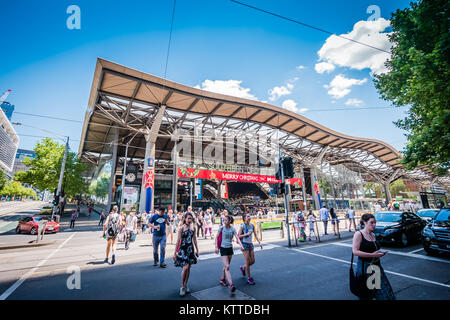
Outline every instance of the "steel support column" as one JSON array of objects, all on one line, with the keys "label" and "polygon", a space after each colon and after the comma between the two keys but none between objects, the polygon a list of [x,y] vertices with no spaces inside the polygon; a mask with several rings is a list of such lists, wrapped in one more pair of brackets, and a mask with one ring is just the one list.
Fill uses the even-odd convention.
[{"label": "steel support column", "polygon": [[118,141],[119,135],[119,129],[117,128],[113,128],[114,132],[114,138],[112,142],[113,144],[113,151],[111,169],[111,174],[108,195],[108,199],[106,211],[108,215],[111,210],[111,206],[113,193],[113,187],[114,185],[116,168],[117,158]]}]

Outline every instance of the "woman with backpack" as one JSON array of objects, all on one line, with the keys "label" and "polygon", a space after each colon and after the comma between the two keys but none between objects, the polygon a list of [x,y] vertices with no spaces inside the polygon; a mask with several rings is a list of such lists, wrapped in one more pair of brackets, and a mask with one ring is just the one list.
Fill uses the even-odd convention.
[{"label": "woman with backpack", "polygon": [[243,248],[244,248],[243,252],[244,258],[246,263],[245,266],[240,266],[240,269],[244,278],[247,274],[248,278],[248,284],[252,285],[256,284],[250,273],[250,266],[254,264],[255,262],[254,248],[252,240],[253,235],[254,235],[259,244],[261,249],[263,248],[261,242],[258,238],[256,233],[254,224],[250,223],[251,215],[247,213],[245,214],[243,220],[245,221],[241,225],[238,232],[238,238],[241,239]]},{"label": "woman with backpack", "polygon": [[232,244],[233,236],[243,252],[244,248],[238,236],[236,230],[231,226],[234,221],[233,216],[227,215],[223,217],[223,226],[219,227],[217,235],[215,239],[215,248],[216,255],[220,250],[221,259],[223,264],[222,275],[220,280],[220,284],[224,286],[229,286],[232,294],[236,289],[232,282],[232,279],[230,271],[230,265],[233,254],[234,254]]},{"label": "woman with backpack", "polygon": [[193,218],[192,213],[188,212],[184,215],[182,224],[178,230],[177,237],[177,246],[173,258],[175,267],[182,267],[181,280],[180,296],[184,296],[186,293],[190,293],[190,289],[186,286],[189,278],[191,265],[197,263],[197,257],[199,256],[199,252],[197,242],[196,231],[194,226],[192,226]]},{"label": "woman with backpack", "polygon": [[110,213],[107,217],[105,224],[103,226],[103,238],[107,239],[107,245],[105,263],[108,263],[110,249],[112,248],[112,257],[111,264],[115,264],[115,257],[117,237],[119,233],[120,227],[122,223],[122,219],[118,212],[118,207],[115,205]]}]

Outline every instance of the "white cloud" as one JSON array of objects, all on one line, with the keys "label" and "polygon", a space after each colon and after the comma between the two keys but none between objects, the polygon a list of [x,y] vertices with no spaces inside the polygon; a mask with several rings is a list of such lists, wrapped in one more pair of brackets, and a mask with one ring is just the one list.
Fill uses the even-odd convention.
[{"label": "white cloud", "polygon": [[299,80],[299,79],[300,78],[296,77],[290,80],[289,80],[287,84],[282,86],[277,86],[272,89],[269,89],[268,92],[270,96],[269,99],[270,101],[274,101],[281,97],[282,96],[289,95],[291,94],[294,87],[293,83]]},{"label": "white cloud", "polygon": [[282,103],[282,108],[293,112],[297,112],[297,103],[294,101],[290,99],[286,100]]},{"label": "white cloud", "polygon": [[338,75],[332,80],[329,85],[324,85],[324,88],[329,89],[327,93],[333,97],[333,99],[340,99],[342,98],[351,92],[350,87],[354,85],[361,85],[367,82],[367,78],[361,79],[361,80],[349,78],[347,78],[341,74]]},{"label": "white cloud", "polygon": [[315,69],[317,73],[321,74],[325,72],[329,72],[328,73],[332,72],[335,68],[335,66],[331,63],[325,62],[321,62],[315,65]]},{"label": "white cloud", "polygon": [[[359,70],[369,68],[371,72],[376,74],[385,73],[387,70],[384,64],[386,60],[391,57],[389,53],[381,51],[332,35],[326,41],[322,47],[318,52],[319,60],[339,66],[348,67]],[[380,18],[378,20],[372,21],[360,21],[354,24],[353,30],[349,33],[339,35],[346,38],[361,42],[386,51],[390,51],[391,45],[388,38],[388,33],[383,33],[390,25],[390,21]]]},{"label": "white cloud", "polygon": [[217,93],[224,94],[241,98],[251,99],[254,100],[258,100],[254,95],[250,93],[251,88],[245,88],[241,86],[242,81],[238,80],[213,80],[215,81],[210,80],[206,80],[200,85],[195,86],[195,88]]},{"label": "white cloud", "polygon": [[308,108],[302,108],[298,110],[300,113],[303,113],[309,110]]},{"label": "white cloud", "polygon": [[361,100],[357,99],[353,98],[355,99],[348,99],[345,103],[345,105],[354,106],[361,106],[365,103]]},{"label": "white cloud", "polygon": [[305,66],[301,65],[300,65],[296,67],[299,71],[300,70],[307,68]]}]

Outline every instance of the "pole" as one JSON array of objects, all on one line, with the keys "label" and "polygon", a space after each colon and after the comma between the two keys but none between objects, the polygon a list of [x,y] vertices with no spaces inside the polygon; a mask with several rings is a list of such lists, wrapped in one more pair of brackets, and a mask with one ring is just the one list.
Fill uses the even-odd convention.
[{"label": "pole", "polygon": [[302,191],[304,207],[305,212],[307,210],[306,193],[305,187],[306,189],[305,183],[304,172],[303,165],[300,165],[301,171],[302,187]]},{"label": "pole", "polygon": [[[67,137],[67,139],[64,153],[63,160],[60,172],[60,174],[57,191],[57,195],[58,199],[60,197],[63,179],[65,167],[67,156],[69,145],[69,137]],[[51,219],[53,222],[55,210],[53,210]],[[59,205],[58,203],[57,205]]]},{"label": "pole", "polygon": [[135,133],[135,134],[126,145],[125,155],[124,162],[124,166],[122,176],[121,194],[120,209],[119,213],[120,212],[122,211],[124,199],[124,192],[125,182],[127,171],[127,165],[128,149],[129,145],[137,134],[138,132]]},{"label": "pole", "polygon": [[282,178],[282,182],[284,186],[285,190],[284,191],[284,199],[285,211],[286,219],[288,242],[288,246],[291,247],[290,231],[288,225],[289,227],[289,212],[287,195],[288,191],[288,187],[285,183],[284,171],[283,166],[281,163],[281,151],[279,151],[280,159],[281,170]]},{"label": "pole", "polygon": [[172,187],[172,201],[171,201],[173,213],[177,208],[177,195],[178,189],[177,191],[178,175],[177,177],[178,171],[178,158],[177,143],[174,144],[173,153],[174,151],[173,158],[173,168]]}]

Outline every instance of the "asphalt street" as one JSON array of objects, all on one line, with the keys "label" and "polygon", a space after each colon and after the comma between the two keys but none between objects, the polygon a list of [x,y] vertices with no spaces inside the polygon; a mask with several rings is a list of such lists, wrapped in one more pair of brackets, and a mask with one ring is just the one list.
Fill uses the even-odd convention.
[{"label": "asphalt street", "polygon": [[[83,217],[78,221],[74,230],[67,229],[69,223],[63,219],[61,233],[45,235],[44,239],[56,240],[50,246],[22,249],[0,250],[0,299],[16,300],[29,299],[114,299],[137,300],[144,299],[223,300],[260,299],[277,300],[356,300],[349,290],[348,275],[350,265],[352,233],[344,232],[340,240],[333,236],[323,239],[322,243],[312,242],[301,243],[298,247],[287,247],[287,238],[281,239],[279,230],[263,232],[264,248],[255,252],[256,262],[251,270],[257,285],[249,286],[238,268],[245,261],[237,247],[231,265],[231,272],[237,291],[232,297],[227,289],[218,284],[222,266],[219,256],[214,253],[213,240],[199,239],[200,255],[198,263],[192,266],[189,283],[191,293],[181,298],[179,294],[181,268],[175,268],[171,259],[175,246],[168,243],[166,253],[167,268],[154,267],[150,234],[139,234],[136,241],[125,252],[123,243],[118,244],[116,265],[104,264],[106,242],[101,236],[101,227],[97,226],[98,216],[94,214],[90,217]],[[424,253],[419,242],[405,248],[384,247],[390,252],[381,260],[398,300],[450,300],[450,259],[446,257],[431,257]],[[16,234],[12,230],[0,235],[0,243],[10,242],[14,243],[34,240],[35,236]],[[73,279],[73,270],[80,269],[80,288],[69,289],[67,283]],[[19,214],[33,214],[31,210]]]}]

